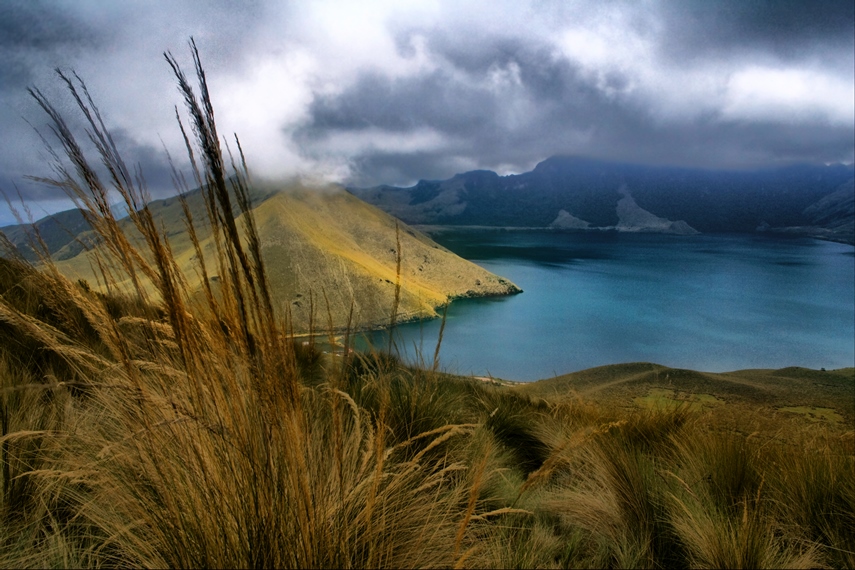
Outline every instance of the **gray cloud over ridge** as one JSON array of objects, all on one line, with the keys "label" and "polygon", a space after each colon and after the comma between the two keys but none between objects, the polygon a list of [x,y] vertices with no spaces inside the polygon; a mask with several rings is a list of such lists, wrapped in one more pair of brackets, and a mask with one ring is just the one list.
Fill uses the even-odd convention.
[{"label": "gray cloud over ridge", "polygon": [[[358,185],[411,183],[421,178],[444,178],[473,167],[519,173],[552,154],[575,154],[622,161],[722,168],[769,166],[799,162],[852,162],[855,155],[855,7],[851,1],[796,2],[787,0],[596,2],[453,2],[438,0],[401,4],[396,2],[211,2],[171,1],[121,2],[43,0],[0,3],[0,123],[4,142],[0,156],[0,187],[18,184],[27,197],[53,206],[56,197],[50,190],[21,182],[21,175],[48,175],[39,141],[24,118],[39,128],[45,121],[25,91],[34,84],[73,113],[54,76],[53,68],[75,69],[86,81],[132,162],[140,162],[155,195],[169,188],[163,144],[176,156],[182,156],[172,107],[181,102],[161,53],[168,49],[187,62],[186,40],[192,34],[201,48],[222,133],[238,132],[254,172],[268,177],[303,176]],[[13,221],[0,212],[0,224]]]}]

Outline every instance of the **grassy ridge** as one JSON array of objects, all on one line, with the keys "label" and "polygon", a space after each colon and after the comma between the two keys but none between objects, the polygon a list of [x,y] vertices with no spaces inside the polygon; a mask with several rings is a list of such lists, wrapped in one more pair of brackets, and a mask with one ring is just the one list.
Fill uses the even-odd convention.
[{"label": "grassy ridge", "polygon": [[[455,255],[420,233],[398,222],[386,214],[336,187],[308,188],[293,184],[285,187],[257,186],[252,190],[257,202],[252,208],[262,252],[267,261],[268,275],[275,309],[283,318],[287,312],[296,330],[306,332],[311,323],[327,325],[330,315],[335,329],[346,328],[353,303],[352,328],[375,327],[387,324],[398,277],[396,267],[398,239],[401,245],[399,320],[438,317],[437,309],[457,297],[506,294],[519,291],[513,284]],[[202,277],[196,269],[196,251],[185,227],[183,208],[179,200],[173,198],[152,203],[150,207],[156,223],[166,227],[171,251],[180,271],[186,276],[188,287],[203,297]],[[98,266],[91,259],[99,253],[82,250],[80,243],[74,242],[55,254],[57,268],[73,280],[81,278],[94,285],[101,282]],[[200,191],[186,197],[189,210],[195,218],[201,251],[210,260],[216,259],[216,247],[205,219],[205,206]],[[117,223],[135,245],[144,245],[145,240],[129,218]],[[134,287],[128,279],[116,279],[115,285],[131,293]],[[244,229],[243,214],[236,212],[236,227]],[[92,235],[83,235],[81,241],[96,241]],[[146,287],[152,294],[156,288],[148,281]]]},{"label": "grassy ridge", "polygon": [[[73,166],[59,182],[89,205],[87,213],[103,244],[97,257],[106,293],[68,279],[48,260],[39,270],[21,260],[0,262],[0,567],[669,567],[676,566],[841,567],[855,565],[855,495],[853,434],[850,422],[815,421],[787,411],[788,422],[745,400],[732,400],[744,414],[721,414],[728,406],[652,405],[633,401],[661,387],[663,371],[675,394],[716,388],[697,382],[711,376],[642,364],[600,369],[526,386],[503,386],[407,366],[384,353],[326,355],[293,339],[289,321],[272,307],[270,285],[273,279],[257,234],[265,211],[248,207],[242,167],[228,180],[200,63],[193,49],[199,85],[194,89],[169,55],[192,120],[210,237],[188,232],[190,247],[199,253],[209,237],[212,256],[196,256],[201,291],[186,279],[178,254],[144,206],[131,215],[145,252],[135,248],[102,199],[104,187],[47,101],[38,99],[53,118]],[[89,124],[115,185],[130,204],[146,204],[96,118]],[[796,370],[789,375],[810,383],[814,374]],[[828,402],[807,397],[794,404],[821,406]],[[95,117],[94,108],[81,96],[81,108]],[[132,284],[131,294],[117,292],[124,281]]]},{"label": "grassy ridge", "polygon": [[763,413],[771,417],[787,418],[792,414],[799,414],[810,419],[819,420],[823,418],[851,429],[855,426],[855,369],[849,368],[826,371],[792,367],[777,370],[745,370],[723,373],[713,373],[676,369],[649,363],[630,363],[590,369],[534,383],[519,385],[514,389],[531,396],[544,398],[563,397],[573,393],[580,397],[630,409],[638,406],[661,407],[684,405],[699,410],[718,409],[718,414]]}]

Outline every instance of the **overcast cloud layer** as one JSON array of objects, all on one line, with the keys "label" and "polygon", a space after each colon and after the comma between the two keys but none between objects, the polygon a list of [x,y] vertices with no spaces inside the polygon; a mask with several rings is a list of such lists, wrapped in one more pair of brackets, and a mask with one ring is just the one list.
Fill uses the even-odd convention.
[{"label": "overcast cloud layer", "polygon": [[[296,176],[355,185],[408,184],[482,167],[504,173],[527,171],[548,155],[569,154],[641,163],[727,168],[854,161],[855,149],[855,6],[851,0],[559,2],[519,1],[332,2],[141,0],[136,2],[3,0],[0,4],[0,187],[13,194],[15,186],[32,202],[35,217],[64,206],[53,190],[21,181],[23,175],[49,175],[46,154],[30,123],[43,131],[46,120],[25,90],[36,85],[72,115],[52,68],[75,69],[86,81],[129,161],[140,163],[155,195],[170,187],[164,147],[181,156],[173,108],[181,100],[161,52],[170,50],[190,68],[187,39],[195,36],[207,71],[221,133],[238,132],[255,175],[275,178]],[[14,222],[3,207],[0,224]]]}]

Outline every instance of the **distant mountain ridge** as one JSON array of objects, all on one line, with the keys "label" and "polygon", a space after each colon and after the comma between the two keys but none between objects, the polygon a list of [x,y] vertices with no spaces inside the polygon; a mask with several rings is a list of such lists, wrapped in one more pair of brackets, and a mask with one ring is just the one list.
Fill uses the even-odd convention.
[{"label": "distant mountain ridge", "polygon": [[52,214],[32,223],[5,226],[0,229],[16,249],[19,254],[31,261],[38,261],[38,256],[32,246],[37,230],[40,237],[49,252],[54,253],[58,252],[73,242],[77,236],[85,232],[91,231],[91,227],[79,209],[72,209]]},{"label": "distant mountain ridge", "polygon": [[540,162],[531,172],[506,176],[483,170],[469,171],[441,181],[422,181],[408,189],[384,185],[371,188],[348,188],[351,193],[410,224],[542,228],[582,231],[602,230],[685,234],[696,233],[726,233],[779,232],[855,244],[855,168],[844,165],[817,166],[800,165],[774,169],[723,171],[625,164],[576,157],[556,156]]}]

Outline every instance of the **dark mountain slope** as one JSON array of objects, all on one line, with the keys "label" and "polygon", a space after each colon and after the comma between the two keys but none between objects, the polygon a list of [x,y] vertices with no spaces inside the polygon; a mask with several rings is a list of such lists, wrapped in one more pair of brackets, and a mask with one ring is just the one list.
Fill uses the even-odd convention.
[{"label": "dark mountain slope", "polygon": [[31,224],[23,224],[7,226],[0,229],[23,257],[31,261],[35,261],[37,256],[31,245],[37,229],[39,235],[51,253],[57,252],[73,242],[78,235],[91,230],[90,226],[79,209],[73,209],[54,214],[39,220]]},{"label": "dark mountain slope", "polygon": [[490,171],[475,171],[459,174],[446,181],[422,181],[409,189],[385,186],[363,189],[349,189],[352,193],[411,224],[503,226],[510,227],[555,227],[565,229],[603,229],[676,233],[778,231],[853,243],[853,167],[841,165],[821,166],[800,165],[777,169],[742,171],[717,171],[611,163],[575,157],[553,157],[538,164],[532,172],[502,177]]}]

